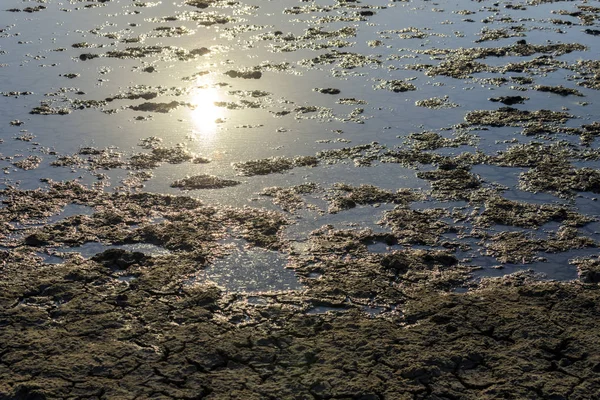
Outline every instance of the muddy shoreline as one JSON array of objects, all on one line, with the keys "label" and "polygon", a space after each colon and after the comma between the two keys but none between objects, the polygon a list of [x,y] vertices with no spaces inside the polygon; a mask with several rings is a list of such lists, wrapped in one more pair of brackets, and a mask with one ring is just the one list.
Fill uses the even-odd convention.
[{"label": "muddy shoreline", "polygon": [[183,2],[8,0],[0,11],[0,71],[6,79],[1,94],[0,179],[0,400],[99,399],[308,399],[388,400],[524,399],[589,400],[600,394],[600,205],[600,114],[600,63],[596,58],[600,8],[588,3],[558,1],[475,2],[460,4],[378,0],[243,1],[189,0]]},{"label": "muddy shoreline", "polygon": [[[396,237],[368,231],[340,230],[325,227],[313,233],[302,247],[282,237],[282,229],[291,222],[282,214],[249,209],[225,209],[206,206],[191,198],[144,194],[109,194],[73,183],[49,182],[49,191],[4,190],[3,224],[19,219],[23,223],[55,213],[69,203],[94,209],[92,215],[73,215],[52,224],[30,227],[13,237],[9,248],[2,249],[2,365],[0,369],[2,398],[44,399],[59,398],[340,398],[356,399],[415,398],[500,398],[504,397],[586,399],[600,387],[600,359],[597,355],[600,272],[598,262],[579,260],[580,282],[540,282],[532,271],[468,284],[473,267],[462,264],[450,250],[403,249],[384,253],[369,252],[367,243],[411,238],[406,231],[394,231]],[[300,290],[247,293],[227,292],[212,284],[189,284],[196,271],[227,255],[228,247],[221,244],[225,236],[237,237],[250,245],[282,252],[304,287]],[[158,256],[110,247],[90,258],[58,251],[92,241],[117,244],[145,243],[166,248],[169,252]],[[422,218],[413,240],[426,243],[446,228]],[[64,262],[48,264],[47,256],[63,256]],[[464,284],[472,286],[465,294],[454,290]]]}]

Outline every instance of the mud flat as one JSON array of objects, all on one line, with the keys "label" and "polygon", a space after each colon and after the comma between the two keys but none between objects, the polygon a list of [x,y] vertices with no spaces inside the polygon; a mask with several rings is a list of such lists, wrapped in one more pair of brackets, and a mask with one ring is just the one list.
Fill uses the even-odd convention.
[{"label": "mud flat", "polygon": [[[24,215],[36,218],[58,212],[65,204],[85,205],[95,211],[90,215],[73,215],[44,226],[31,226],[2,251],[2,361],[0,390],[4,398],[111,398],[115,397],[206,398],[244,397],[249,398],[501,398],[505,397],[586,399],[600,388],[600,359],[597,355],[599,296],[596,261],[578,261],[582,282],[541,282],[530,272],[482,280],[467,293],[454,293],[454,288],[466,283],[473,268],[462,264],[450,251],[407,248],[387,253],[370,253],[367,243],[389,239],[368,230],[354,231],[324,228],[312,233],[305,249],[300,249],[280,235],[289,222],[279,213],[213,208],[190,198],[144,194],[108,194],[71,183],[51,183],[48,192],[7,189],[2,192],[7,206],[1,210],[6,234],[10,222]],[[287,254],[287,267],[295,270],[303,289],[260,293],[227,292],[210,283],[190,284],[190,276],[228,253],[221,240],[228,235]],[[57,254],[55,248],[78,246],[91,240],[106,243],[107,250],[87,259],[72,253]],[[155,255],[109,248],[121,243],[149,243],[172,251]],[[444,229],[414,225],[420,235],[439,235]],[[574,218],[567,213],[552,209],[547,218]],[[396,201],[408,201],[411,196],[377,193]],[[44,262],[50,254],[63,256],[61,263]],[[419,223],[429,225],[435,214]]]},{"label": "mud flat", "polygon": [[5,83],[0,96],[0,325],[0,399],[370,399],[594,399],[600,391],[600,253],[600,147],[598,34],[600,7],[565,1],[472,2],[459,4],[410,1],[245,1],[193,0],[178,2],[74,1],[70,2],[6,0],[0,11],[0,68]]}]

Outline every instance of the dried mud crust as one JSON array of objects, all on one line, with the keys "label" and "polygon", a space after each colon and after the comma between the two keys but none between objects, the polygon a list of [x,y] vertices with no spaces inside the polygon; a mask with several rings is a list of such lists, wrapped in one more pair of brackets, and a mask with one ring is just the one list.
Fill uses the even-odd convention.
[{"label": "dried mud crust", "polygon": [[[371,187],[337,186],[360,204],[383,200],[400,204],[384,218],[392,226],[393,235],[363,230],[337,230],[327,225],[311,233],[300,248],[280,236],[288,221],[278,213],[250,209],[214,208],[187,197],[146,194],[110,194],[88,189],[74,182],[47,182],[48,190],[24,191],[8,187],[1,192],[6,206],[1,209],[3,243],[9,246],[1,251],[0,312],[0,395],[6,398],[188,398],[200,396],[206,398],[398,398],[504,398],[509,395],[538,399],[554,397],[585,399],[600,389],[600,360],[595,349],[599,336],[600,291],[597,284],[597,260],[575,260],[583,283],[538,282],[525,273],[484,281],[467,294],[451,293],[455,287],[464,285],[475,267],[463,265],[450,250],[419,249],[410,247],[385,253],[370,253],[368,243],[437,243],[441,234],[454,229],[440,220],[447,210],[415,211],[405,206],[420,197],[408,191],[394,193]],[[227,234],[243,238],[254,245],[288,252],[288,263],[306,288],[301,291],[260,293],[261,303],[252,302],[242,293],[226,293],[209,282],[190,284],[188,278],[228,252],[219,242]],[[172,251],[159,256],[111,248],[88,259],[75,254],[58,264],[46,264],[39,255],[61,246],[75,246],[92,241],[108,243],[149,243]],[[93,207],[93,215],[74,215],[46,225],[30,225],[72,203]],[[521,208],[509,201],[496,200],[485,211],[512,210],[518,215],[500,213],[495,221],[511,223],[522,212],[527,222],[533,206]],[[553,239],[534,241],[539,246],[572,246],[576,231],[566,226]],[[548,217],[578,226],[581,218],[558,207],[540,208]],[[320,189],[312,183],[289,189],[283,196],[314,193]],[[29,227],[18,237],[8,238],[13,220]],[[528,248],[517,232],[511,255]],[[505,250],[507,237],[493,241]],[[278,189],[264,191],[279,196]],[[321,308],[334,311],[315,314]]]},{"label": "dried mud crust", "polygon": [[[251,305],[242,297],[225,295],[214,287],[165,288],[157,284],[156,277],[166,273],[173,277],[182,272],[179,265],[134,253],[104,252],[87,261],[75,260],[58,266],[32,265],[26,254],[18,258],[3,253],[2,308],[0,392],[5,398],[194,398],[324,398],[412,399],[443,398],[494,399],[512,396],[535,399],[554,398],[586,399],[600,389],[600,359],[595,351],[600,331],[597,317],[600,292],[597,285],[527,282],[526,275],[486,281],[479,290],[464,294],[443,293],[418,283],[418,270],[410,272],[418,261],[447,266],[453,261],[420,254],[394,254],[380,261],[380,268],[415,279],[407,293],[388,293],[390,302],[398,308],[375,318],[343,302],[346,280],[330,293],[339,300],[313,299],[311,304],[329,306],[346,312],[306,315],[303,311],[311,293],[271,294],[263,305]],[[116,281],[114,276],[122,271],[139,276],[131,284]],[[353,268],[361,270],[358,260]]]}]

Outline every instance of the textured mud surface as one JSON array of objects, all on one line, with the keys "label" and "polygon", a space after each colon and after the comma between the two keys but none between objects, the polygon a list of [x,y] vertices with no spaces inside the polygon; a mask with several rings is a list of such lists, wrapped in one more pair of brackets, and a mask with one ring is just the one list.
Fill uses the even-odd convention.
[{"label": "textured mud surface", "polygon": [[[366,245],[373,241],[395,239],[365,230],[357,231],[323,228],[312,233],[304,247],[281,238],[282,229],[290,222],[277,213],[208,207],[190,198],[143,194],[108,194],[73,184],[50,183],[47,192],[6,189],[2,194],[8,203],[1,214],[9,242],[2,252],[2,315],[0,387],[3,398],[381,398],[562,398],[585,399],[600,389],[600,359],[597,354],[599,301],[597,260],[575,260],[583,283],[538,282],[530,272],[484,281],[467,293],[451,293],[453,287],[464,284],[473,268],[461,264],[451,251],[409,249],[372,254]],[[287,267],[295,270],[305,289],[254,294],[228,293],[209,283],[190,285],[190,277],[230,251],[221,239],[230,235],[287,254]],[[24,224],[55,213],[68,204],[87,205],[93,214],[74,215],[44,226],[34,225],[14,237],[9,220]],[[89,258],[56,249],[81,245],[89,241],[105,242],[108,249]],[[135,243],[165,247],[171,253],[155,255],[109,247]],[[418,234],[433,237],[446,229],[427,227],[430,216],[419,219]],[[60,264],[46,262],[49,255],[65,258]]]},{"label": "textured mud surface", "polygon": [[543,1],[480,1],[467,3],[402,1],[192,0],[178,2],[6,0],[0,9],[0,71],[4,78],[0,101],[0,202],[0,399],[355,399],[594,399],[600,391],[600,263],[599,259],[600,127],[600,63],[597,59],[600,9],[595,2]]}]

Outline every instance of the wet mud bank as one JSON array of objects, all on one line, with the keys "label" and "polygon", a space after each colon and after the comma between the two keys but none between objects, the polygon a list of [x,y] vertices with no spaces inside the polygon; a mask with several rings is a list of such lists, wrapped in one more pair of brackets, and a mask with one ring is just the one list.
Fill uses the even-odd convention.
[{"label": "wet mud bank", "polygon": [[[597,260],[578,260],[582,280],[568,283],[539,281],[531,271],[468,284],[472,268],[455,257],[452,250],[410,248],[381,253],[369,252],[369,244],[379,240],[392,244],[409,237],[407,221],[420,221],[413,240],[428,244],[448,228],[431,222],[437,215],[399,216],[397,211],[387,217],[396,237],[367,230],[317,229],[303,243],[287,240],[283,232],[291,221],[280,213],[246,209],[215,208],[188,197],[145,194],[109,194],[72,182],[50,182],[45,190],[24,191],[10,188],[3,190],[3,235],[1,295],[0,394],[5,399],[98,398],[338,398],[359,399],[499,398],[503,397],[585,399],[600,389],[600,361],[596,349],[599,338],[600,295]],[[193,276],[231,251],[222,239],[230,236],[250,245],[282,253],[302,285],[302,289],[248,293],[225,291],[211,282],[194,281]],[[343,187],[337,190],[349,191],[359,204],[375,196],[402,204],[418,199],[409,193],[393,193]],[[107,249],[89,258],[60,249],[76,248],[90,241],[104,243]],[[41,225],[37,222],[57,214],[69,203],[87,207],[91,213],[69,215]],[[117,245],[134,243],[158,246],[170,251],[157,253],[110,248]],[[585,222],[572,213],[546,208],[547,218]],[[497,200],[493,206],[503,211],[495,219],[509,222],[511,204]],[[471,285],[467,293],[456,293],[456,287]],[[296,193],[313,192],[312,186]],[[529,214],[527,208],[514,211]]]}]

